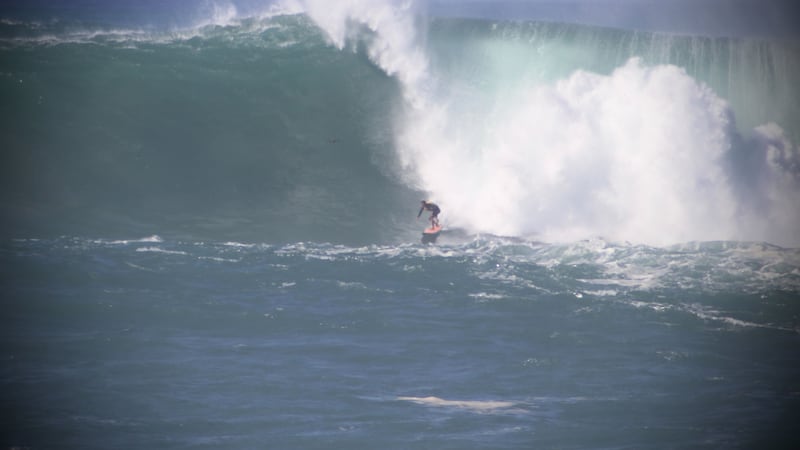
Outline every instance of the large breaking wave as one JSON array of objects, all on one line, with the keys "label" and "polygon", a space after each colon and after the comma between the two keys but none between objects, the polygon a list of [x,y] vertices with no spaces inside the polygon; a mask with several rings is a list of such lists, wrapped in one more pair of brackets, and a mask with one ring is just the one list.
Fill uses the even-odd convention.
[{"label": "large breaking wave", "polygon": [[[59,188],[69,187],[78,212],[69,221],[77,223],[99,218],[93,207],[164,234],[163,226],[192,231],[214,229],[233,236],[244,229],[291,240],[382,240],[388,236],[410,238],[420,226],[412,222],[419,193],[442,205],[447,225],[467,231],[561,241],[595,236],[658,245],[697,240],[756,240],[791,246],[800,245],[800,102],[794,82],[800,72],[797,42],[678,36],[560,24],[426,18],[412,2],[336,1],[289,1],[263,10],[239,10],[230,3],[210,3],[191,27],[176,29],[79,29],[5,21],[5,89],[12,101],[4,115],[18,115],[22,104],[17,78],[33,64],[40,71],[70,68],[83,72],[69,81],[89,95],[88,84],[98,82],[98,64],[111,58],[118,88],[137,89],[138,103],[108,87],[102,105],[77,101],[78,114],[64,124],[57,108],[47,113],[49,130],[64,129],[75,155],[58,157],[55,142],[9,130],[16,153],[7,160],[29,169],[44,167],[50,181],[31,184],[11,175],[4,187],[19,189],[4,216],[31,214],[28,223],[69,213],[50,213]],[[38,75],[46,95],[26,97],[42,106],[68,89]],[[162,123],[165,97],[172,127],[153,137],[154,122]],[[47,68],[25,59],[26,50],[51,57]],[[99,108],[108,113],[99,124],[79,121],[96,115]],[[88,139],[73,137],[76,126],[95,131]],[[58,59],[83,55],[87,64],[70,65]],[[33,114],[16,120],[35,134]],[[19,155],[35,146],[36,162]],[[143,74],[150,77],[146,87],[131,81]],[[112,180],[97,175],[107,169],[119,176]],[[288,222],[297,233],[280,233]],[[376,226],[389,233],[363,232]],[[139,164],[143,152],[151,164]],[[295,20],[302,13],[312,21]]]},{"label": "large breaking wave", "polygon": [[396,146],[405,177],[446,205],[450,224],[473,231],[518,236],[538,235],[548,240],[572,240],[597,234],[614,239],[661,244],[693,240],[756,239],[795,245],[800,234],[800,154],[781,126],[770,121],[743,132],[736,124],[737,110],[700,76],[740,100],[743,91],[763,94],[741,99],[741,110],[747,122],[777,118],[786,126],[796,126],[798,92],[791,81],[798,72],[797,47],[745,41],[658,36],[557,25],[443,23],[429,35],[414,28],[414,22],[396,19],[406,8],[361,1],[342,2],[334,15],[327,4],[308,0],[304,7],[338,47],[344,47],[353,24],[370,29],[369,37],[349,35],[352,41],[366,40],[373,61],[401,81],[408,100],[405,113],[396,126]]}]

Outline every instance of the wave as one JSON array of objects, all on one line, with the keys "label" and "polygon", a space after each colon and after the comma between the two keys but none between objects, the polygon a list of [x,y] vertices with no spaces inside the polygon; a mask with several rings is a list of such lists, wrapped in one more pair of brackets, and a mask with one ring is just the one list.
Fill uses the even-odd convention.
[{"label": "wave", "polygon": [[[399,93],[393,80],[373,68],[363,56],[331,49],[318,29],[303,16],[281,16],[252,24],[204,29],[201,38],[112,42],[97,37],[91,43],[64,41],[57,44],[24,44],[4,50],[1,88],[7,101],[0,110],[3,132],[10,151],[5,154],[2,205],[5,233],[18,237],[61,234],[115,236],[139,233],[256,240],[268,237],[277,242],[308,240],[343,242],[372,242],[394,238],[400,228],[393,223],[399,214],[410,218],[418,195],[382,173],[381,155],[390,145],[391,106]],[[386,207],[399,203],[412,205],[401,213]]]},{"label": "wave", "polygon": [[[620,50],[619,32],[592,32],[588,41],[580,28],[560,26],[554,35],[548,27],[512,25],[511,39],[506,26],[491,25],[488,39],[469,42],[456,24],[457,32],[444,35],[440,53],[426,53],[424,41],[408,22],[390,20],[392,13],[355,1],[316,22],[339,48],[344,46],[342,28],[365,25],[372,33],[367,40],[373,62],[400,80],[408,103],[395,135],[399,161],[408,182],[438,199],[451,210],[449,223],[473,231],[519,236],[537,235],[549,240],[568,241],[591,235],[663,245],[691,240],[754,239],[796,245],[800,218],[800,152],[780,126],[772,122],[757,126],[745,139],[737,127],[735,109],[710,86],[693,78],[685,68],[668,63],[645,64],[637,53],[657,59],[659,52],[671,58],[685,43],[651,37],[649,47],[635,45],[637,36],[620,39],[635,53],[608,74],[573,66],[568,76],[552,81],[542,74],[554,58],[550,46],[587,54],[606,44]],[[766,87],[797,98],[790,76],[798,73],[798,48],[790,47],[783,54],[781,70]],[[785,103],[775,116],[796,126],[795,106]],[[451,50],[453,46],[467,47],[466,51],[490,60],[479,65]],[[748,64],[776,73],[777,62],[746,60]],[[729,67],[742,45],[727,40]],[[306,2],[311,18],[323,15],[317,2]],[[708,58],[703,49],[691,50],[690,60]],[[729,72],[726,81],[732,82],[736,74]]]},{"label": "wave", "polygon": [[800,53],[796,41],[678,36],[565,24],[428,18],[415,3],[349,0],[335,3],[298,0],[260,6],[208,1],[174,26],[96,26],[54,21],[3,21],[0,25],[2,91],[9,102],[2,108],[3,130],[12,152],[4,157],[3,214],[9,233],[78,234],[181,233],[233,240],[369,242],[416,240],[415,206],[422,195],[440,203],[448,226],[474,234],[487,233],[552,241],[575,241],[591,236],[663,246],[688,241],[741,240],[800,246],[800,151],[796,78],[800,71]]}]

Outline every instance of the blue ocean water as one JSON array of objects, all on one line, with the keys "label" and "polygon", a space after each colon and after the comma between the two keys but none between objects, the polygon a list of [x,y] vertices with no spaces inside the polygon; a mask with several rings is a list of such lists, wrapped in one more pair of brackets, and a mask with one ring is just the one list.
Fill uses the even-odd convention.
[{"label": "blue ocean water", "polygon": [[[4,417],[0,445],[7,448],[796,448],[800,387],[800,165],[797,80],[800,49],[792,39],[679,35],[556,23],[426,17],[424,11],[394,2],[195,3],[118,4],[119,11],[90,1],[59,4],[12,2],[0,14],[0,130],[3,146],[0,182],[0,330],[0,388]],[[421,197],[439,203],[445,230],[434,246],[419,243],[424,221],[415,217]]]},{"label": "blue ocean water", "polygon": [[35,448],[155,447],[304,448],[721,448],[786,447],[797,441],[792,427],[798,402],[798,251],[760,244],[705,243],[664,248],[611,244],[598,240],[562,245],[480,238],[464,243],[377,245],[358,247],[309,243],[281,245],[179,241],[153,237],[127,241],[72,239],[14,241],[3,248],[4,284],[3,392],[10,417],[5,426],[4,443]]}]

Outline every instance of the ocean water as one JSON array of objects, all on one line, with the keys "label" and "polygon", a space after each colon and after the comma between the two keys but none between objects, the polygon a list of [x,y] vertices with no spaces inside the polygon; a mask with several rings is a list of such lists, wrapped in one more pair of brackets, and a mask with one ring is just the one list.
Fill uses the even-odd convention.
[{"label": "ocean water", "polygon": [[[0,184],[0,326],[1,446],[7,448],[515,448],[796,448],[800,390],[800,101],[800,45],[791,38],[708,37],[542,22],[432,17],[411,3],[354,1],[343,2],[207,2],[120,4],[105,10],[98,2],[9,2],[0,12]],[[441,205],[444,232],[433,246],[419,243],[425,220],[415,218],[421,197]]]}]

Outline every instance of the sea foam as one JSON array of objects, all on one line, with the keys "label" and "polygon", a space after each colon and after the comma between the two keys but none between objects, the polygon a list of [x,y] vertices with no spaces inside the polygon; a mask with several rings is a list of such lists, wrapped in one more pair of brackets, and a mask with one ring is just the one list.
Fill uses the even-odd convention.
[{"label": "sea foam", "polygon": [[[790,246],[800,244],[800,216],[797,150],[778,124],[763,125],[744,135],[737,127],[735,113],[725,98],[675,64],[650,64],[635,56],[607,74],[582,69],[549,83],[502,66],[483,67],[485,78],[502,77],[503,83],[488,83],[489,87],[459,83],[438,72],[425,45],[425,28],[415,21],[410,3],[348,1],[332,6],[311,0],[300,3],[337,48],[343,49],[353,42],[365,42],[372,62],[401,83],[407,102],[404,113],[397,116],[394,132],[400,176],[413,187],[429,193],[445,211],[450,225],[478,233],[514,236],[533,236],[552,241],[572,241],[598,235],[612,240],[664,245],[696,240],[763,240]],[[536,46],[531,42],[528,58],[536,58]],[[366,39],[362,32],[365,27],[372,33]]]}]

